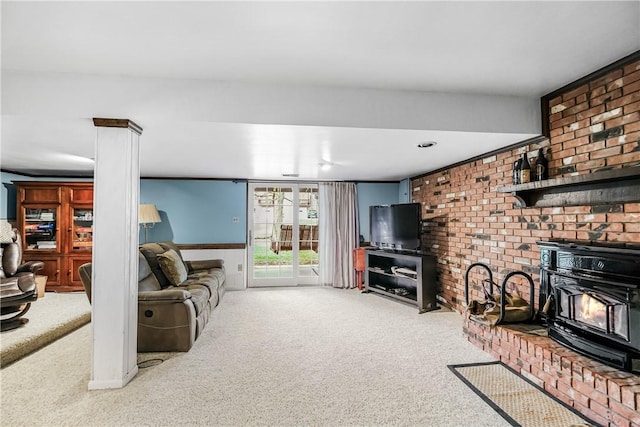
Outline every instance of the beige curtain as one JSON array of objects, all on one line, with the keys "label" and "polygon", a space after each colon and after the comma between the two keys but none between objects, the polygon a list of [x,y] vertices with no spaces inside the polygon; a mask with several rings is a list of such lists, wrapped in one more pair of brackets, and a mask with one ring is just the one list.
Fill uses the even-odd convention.
[{"label": "beige curtain", "polygon": [[332,182],[332,183],[319,183],[319,257],[320,269],[319,276],[320,284],[324,286],[331,286],[339,288],[355,288],[353,253],[358,240],[357,205],[356,187],[354,183]]}]

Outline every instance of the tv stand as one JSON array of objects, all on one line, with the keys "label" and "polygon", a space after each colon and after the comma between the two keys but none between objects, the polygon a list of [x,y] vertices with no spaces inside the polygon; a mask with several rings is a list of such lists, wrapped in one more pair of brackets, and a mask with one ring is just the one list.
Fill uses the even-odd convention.
[{"label": "tv stand", "polygon": [[418,250],[405,249],[391,248],[382,248],[381,251],[393,254],[397,254],[416,255],[422,255],[422,252]]},{"label": "tv stand", "polygon": [[384,250],[366,250],[365,279],[365,292],[375,292],[410,304],[417,305],[420,313],[438,309],[436,298],[437,291],[436,276],[436,258],[431,255],[423,254],[419,252]]}]

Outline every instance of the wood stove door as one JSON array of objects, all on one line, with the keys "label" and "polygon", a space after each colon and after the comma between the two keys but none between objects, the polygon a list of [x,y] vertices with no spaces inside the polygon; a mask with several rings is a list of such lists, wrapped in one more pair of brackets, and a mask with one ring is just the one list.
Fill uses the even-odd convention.
[{"label": "wood stove door", "polygon": [[556,303],[555,317],[557,322],[563,322],[565,326],[576,328],[584,332],[590,332],[607,338],[625,342],[629,342],[629,306],[626,301],[626,294],[613,291],[605,291],[595,284],[586,285],[591,282],[583,280],[579,281],[572,279],[555,277],[554,284]]}]

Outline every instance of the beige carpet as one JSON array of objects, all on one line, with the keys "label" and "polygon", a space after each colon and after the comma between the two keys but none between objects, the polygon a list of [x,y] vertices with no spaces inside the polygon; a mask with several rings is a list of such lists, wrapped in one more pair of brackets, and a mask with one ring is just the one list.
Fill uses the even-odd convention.
[{"label": "beige carpet", "polygon": [[85,293],[60,293],[46,292],[45,296],[32,303],[31,307],[24,317],[30,320],[27,324],[19,328],[0,333],[0,365],[4,367],[25,356],[43,347],[74,330],[90,322],[91,316],[91,307]]},{"label": "beige carpet", "polygon": [[466,341],[462,335],[460,314],[443,310],[419,314],[416,308],[373,294],[362,294],[356,290],[303,287],[228,292],[195,345],[188,353],[141,354],[139,360],[146,361],[136,377],[124,389],[87,391],[91,362],[91,327],[86,326],[0,371],[2,404],[0,410],[2,425],[48,426],[219,425],[319,426],[384,425],[428,426],[506,426],[510,425],[448,369],[447,365],[492,360],[490,356]]},{"label": "beige carpet", "polygon": [[542,427],[593,426],[589,422],[563,403],[555,399],[542,390],[526,380],[501,363],[497,362],[449,366],[462,380],[486,401],[502,416],[513,425],[528,427]]}]

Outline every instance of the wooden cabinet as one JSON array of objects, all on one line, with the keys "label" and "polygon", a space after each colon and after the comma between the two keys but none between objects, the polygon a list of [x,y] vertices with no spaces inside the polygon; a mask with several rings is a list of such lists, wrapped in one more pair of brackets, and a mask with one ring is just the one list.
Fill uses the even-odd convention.
[{"label": "wooden cabinet", "polygon": [[82,284],[78,276],[78,267],[84,263],[91,262],[93,234],[93,182],[68,182],[16,181],[17,193],[17,213],[18,227],[22,235],[24,252],[22,257],[26,261],[43,261],[46,267],[39,273],[48,276],[47,290],[61,292],[83,290]]}]

